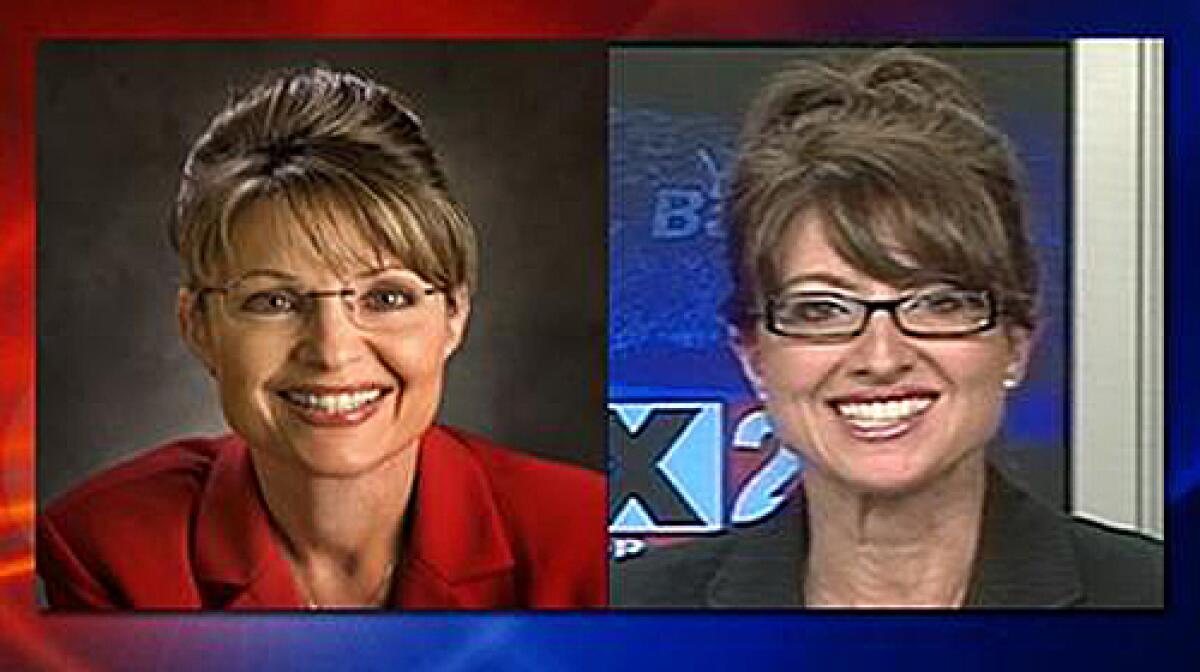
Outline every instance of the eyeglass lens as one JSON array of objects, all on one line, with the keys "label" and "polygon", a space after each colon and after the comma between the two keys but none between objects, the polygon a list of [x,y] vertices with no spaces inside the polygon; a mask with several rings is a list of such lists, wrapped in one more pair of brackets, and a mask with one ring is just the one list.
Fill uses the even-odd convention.
[{"label": "eyeglass lens", "polygon": [[821,337],[852,336],[862,331],[874,310],[888,311],[902,330],[915,335],[963,335],[979,331],[990,323],[993,317],[992,304],[986,291],[946,288],[922,291],[910,296],[887,301],[870,301],[832,292],[794,292],[785,294],[771,301],[768,307],[769,326],[785,335]]},{"label": "eyeglass lens", "polygon": [[317,309],[319,299],[340,299],[355,324],[366,329],[383,329],[400,328],[409,324],[420,308],[437,290],[415,275],[406,273],[388,273],[361,278],[340,289],[324,290],[311,290],[289,281],[265,277],[252,277],[235,283],[225,290],[224,310],[232,320],[249,325],[276,326],[293,326],[302,322]]}]

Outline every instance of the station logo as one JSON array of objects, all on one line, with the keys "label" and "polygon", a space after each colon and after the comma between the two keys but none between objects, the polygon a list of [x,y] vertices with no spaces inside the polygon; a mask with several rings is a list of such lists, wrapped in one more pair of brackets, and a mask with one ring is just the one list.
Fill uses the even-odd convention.
[{"label": "station logo", "polygon": [[764,410],[752,408],[735,419],[731,433],[725,431],[728,408],[719,401],[661,401],[610,402],[608,413],[610,469],[610,551],[615,560],[631,557],[644,551],[646,535],[703,535],[720,533],[732,527],[759,523],[781,508],[802,464],[794,451],[782,447],[764,455],[771,429]]}]

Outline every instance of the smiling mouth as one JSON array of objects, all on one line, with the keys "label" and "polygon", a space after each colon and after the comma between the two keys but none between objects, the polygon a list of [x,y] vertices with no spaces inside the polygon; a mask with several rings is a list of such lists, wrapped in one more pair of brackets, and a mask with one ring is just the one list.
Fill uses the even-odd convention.
[{"label": "smiling mouth", "polygon": [[846,398],[831,401],[829,405],[841,419],[845,421],[854,435],[867,439],[885,439],[894,438],[907,432],[924,415],[937,399],[938,394],[930,392],[918,392],[869,399],[855,398]]},{"label": "smiling mouth", "polygon": [[372,385],[341,388],[325,387],[310,387],[286,389],[277,391],[277,396],[287,403],[300,417],[311,424],[327,426],[332,425],[351,425],[360,423],[370,417],[378,407],[378,402],[393,390],[387,387]]}]

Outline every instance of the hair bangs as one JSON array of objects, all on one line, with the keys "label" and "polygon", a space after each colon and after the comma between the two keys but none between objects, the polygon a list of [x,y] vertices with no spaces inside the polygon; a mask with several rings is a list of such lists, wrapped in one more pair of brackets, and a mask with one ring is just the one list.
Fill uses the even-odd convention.
[{"label": "hair bangs", "polygon": [[852,179],[838,178],[821,180],[812,190],[807,207],[823,225],[831,245],[841,258],[870,277],[894,286],[912,286],[943,280],[981,289],[990,289],[998,265],[1003,265],[1003,259],[994,253],[997,241],[985,246],[969,243],[996,229],[978,224],[978,218],[987,214],[973,211],[970,196],[961,190],[946,189],[918,175],[904,174],[890,168],[887,172],[863,170]]},{"label": "hair bangs", "polygon": [[448,268],[451,257],[439,251],[426,234],[430,226],[418,224],[422,215],[415,211],[412,202],[397,194],[374,189],[361,177],[348,173],[333,176],[324,170],[290,174],[289,179],[247,182],[226,200],[221,225],[215,228],[219,234],[205,246],[211,251],[201,268],[216,274],[237,254],[236,235],[237,221],[252,207],[261,205],[271,208],[274,235],[281,248],[322,260],[338,275],[347,277],[363,270],[397,264],[416,273],[438,287],[447,288],[455,285],[455,274]]}]

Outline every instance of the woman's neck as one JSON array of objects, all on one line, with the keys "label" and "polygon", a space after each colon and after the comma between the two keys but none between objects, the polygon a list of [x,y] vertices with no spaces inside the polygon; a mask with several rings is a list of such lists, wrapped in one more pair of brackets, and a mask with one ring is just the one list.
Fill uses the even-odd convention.
[{"label": "woman's neck", "polygon": [[804,478],[810,534],[809,553],[804,581],[806,602],[809,606],[922,607],[961,607],[967,596],[981,526],[986,475],[982,452],[965,456],[951,470],[917,492],[888,496],[861,493],[815,469],[806,472]]},{"label": "woman's neck", "polygon": [[372,470],[352,476],[320,476],[265,454],[257,454],[255,464],[261,490],[279,536],[283,553],[291,566],[300,596],[311,606],[376,606],[387,599],[387,588],[398,565],[402,525],[414,483],[418,448],[414,446],[396,454]]}]

